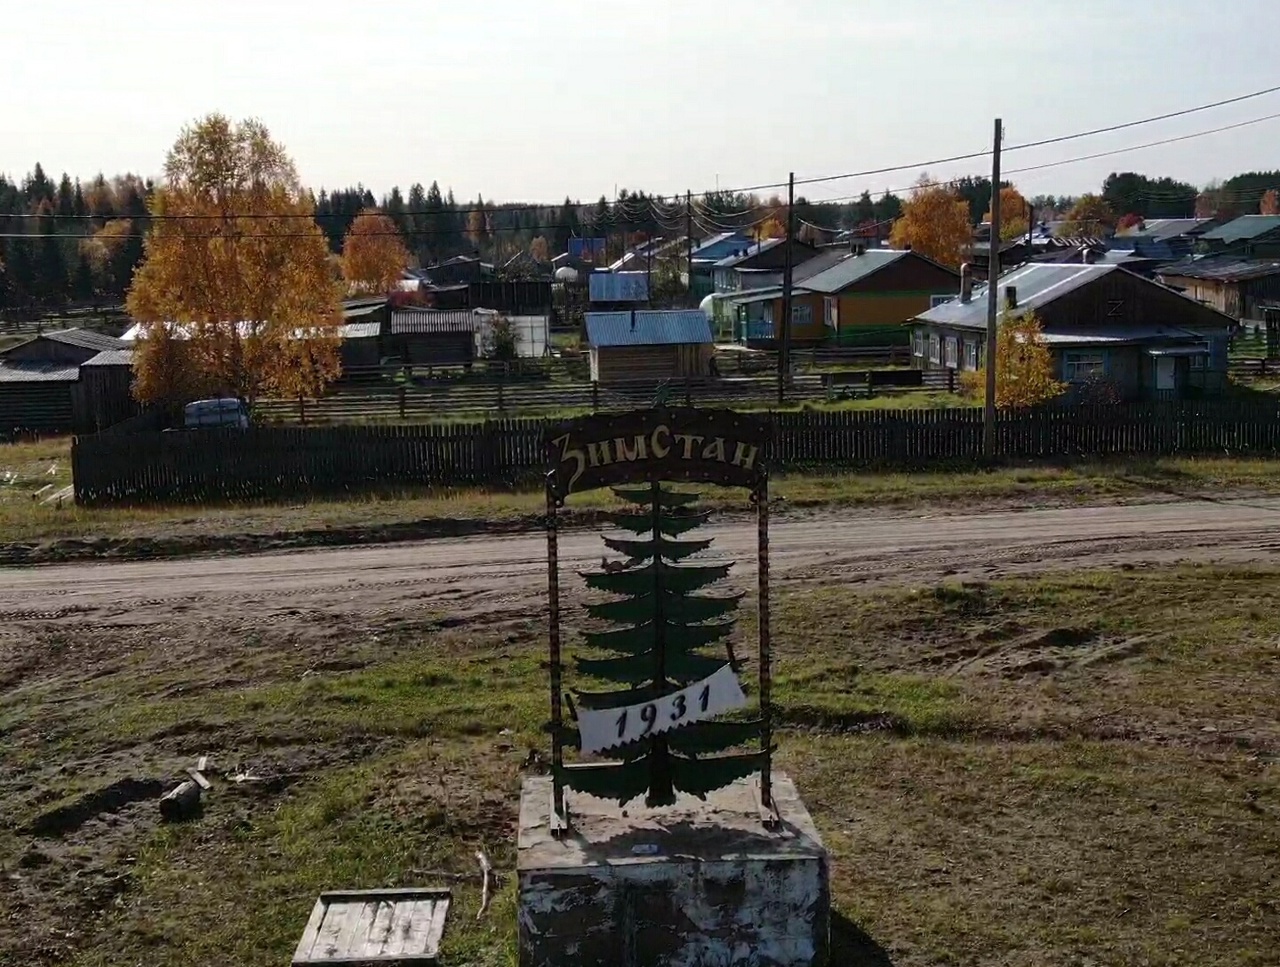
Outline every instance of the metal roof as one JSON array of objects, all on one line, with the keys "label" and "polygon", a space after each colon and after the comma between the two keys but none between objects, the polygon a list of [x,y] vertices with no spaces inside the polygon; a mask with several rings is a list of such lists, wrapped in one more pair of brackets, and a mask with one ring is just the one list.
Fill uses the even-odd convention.
[{"label": "metal roof", "polygon": [[729,231],[710,236],[704,239],[694,247],[693,254],[695,258],[703,251],[727,241],[736,238],[740,238],[744,244],[749,244],[748,237],[737,231]]},{"label": "metal roof", "polygon": [[113,349],[102,351],[80,365],[97,367],[104,366],[131,366],[133,361],[133,349]]},{"label": "metal roof", "polygon": [[393,335],[475,332],[475,320],[470,310],[436,310],[407,309],[392,311],[389,331]]},{"label": "metal roof", "polygon": [[897,262],[911,253],[905,250],[874,249],[842,260],[833,266],[810,277],[804,283],[803,288],[810,291],[831,294],[836,293],[884,268]]},{"label": "metal roof", "polygon": [[713,264],[717,268],[731,268],[748,259],[771,250],[784,242],[784,238],[771,238],[749,245],[743,252],[723,258]]},{"label": "metal roof", "polygon": [[[1034,310],[1111,272],[1119,270],[1117,265],[1101,265],[1029,263],[1007,273],[997,280],[997,286],[1002,291],[1009,286],[1017,288],[1018,308],[1023,311]],[[985,328],[987,313],[987,286],[975,285],[971,302],[961,303],[958,298],[929,310],[917,317],[921,321],[950,326]]]},{"label": "metal roof", "polygon": [[[90,330],[75,328],[64,330],[43,332],[18,345],[25,345],[42,339],[74,347],[99,351],[125,347],[125,341]],[[9,348],[16,349],[17,345]]]},{"label": "metal roof", "polygon": [[630,312],[589,312],[585,314],[588,343],[593,347],[641,346],[691,344],[711,344],[713,340],[710,324],[702,310],[637,310],[634,314]]},{"label": "metal roof", "polygon": [[1213,218],[1160,218],[1145,220],[1143,229],[1139,231],[1133,231],[1120,234],[1119,237],[1140,239],[1165,240],[1191,234],[1199,228],[1212,222]]},{"label": "metal roof", "polygon": [[1069,331],[1048,331],[1041,333],[1045,343],[1051,346],[1080,345],[1119,345],[1150,342],[1158,340],[1180,342],[1205,340],[1203,334],[1169,326],[1119,326],[1076,329]]},{"label": "metal roof", "polygon": [[79,379],[79,367],[74,365],[52,364],[48,365],[0,365],[0,383],[27,382],[73,382]]},{"label": "metal roof", "polygon": [[1250,240],[1280,228],[1280,215],[1245,215],[1204,234],[1202,238],[1207,241],[1217,241],[1227,243]]},{"label": "metal roof", "polygon": [[381,331],[381,324],[377,322],[354,322],[341,325],[340,333],[341,339],[377,338]]},{"label": "metal roof", "polygon": [[1208,257],[1164,266],[1158,273],[1162,276],[1228,282],[1245,281],[1280,274],[1280,260],[1262,260],[1237,258],[1232,256]]}]

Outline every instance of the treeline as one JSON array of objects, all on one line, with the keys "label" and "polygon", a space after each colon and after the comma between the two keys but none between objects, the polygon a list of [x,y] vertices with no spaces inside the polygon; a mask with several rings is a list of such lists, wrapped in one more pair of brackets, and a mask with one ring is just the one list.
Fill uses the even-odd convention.
[{"label": "treeline", "polygon": [[147,200],[154,185],[129,173],[109,180],[100,175],[86,184],[65,174],[55,183],[39,164],[19,183],[0,175],[0,307],[32,305],[48,306],[121,300],[143,251],[142,235],[147,227]]},{"label": "treeline", "polygon": [[[434,182],[377,196],[363,185],[318,192],[315,215],[335,255],[359,211],[377,207],[391,218],[416,264],[426,267],[458,255],[478,255],[500,267],[522,252],[544,259],[566,250],[570,237],[605,237],[610,259],[646,238],[683,236],[690,225],[696,238],[734,230],[765,237],[782,233],[786,207],[778,192],[766,196],[728,191],[703,194],[686,207],[686,198],[624,188],[614,200],[602,196],[593,204],[566,198],[556,205],[457,199]],[[0,175],[0,308],[54,309],[73,304],[120,303],[142,255],[153,183],[130,173],[109,179],[100,174],[87,183],[64,174],[54,182],[39,164],[19,182]],[[1226,219],[1245,214],[1279,212],[1280,171],[1248,172],[1202,188],[1167,177],[1154,178],[1135,172],[1111,173],[1098,193],[1082,197],[1042,195],[1027,200],[1028,215],[1039,221],[1060,217],[1085,200],[1107,214],[1107,225],[1124,227],[1150,218],[1202,216]],[[798,197],[795,211],[800,237],[821,242],[832,233],[851,229],[885,239],[903,210],[904,199],[893,192],[829,201]],[[946,184],[966,204],[971,224],[983,222],[990,205],[990,179],[965,177]]]}]

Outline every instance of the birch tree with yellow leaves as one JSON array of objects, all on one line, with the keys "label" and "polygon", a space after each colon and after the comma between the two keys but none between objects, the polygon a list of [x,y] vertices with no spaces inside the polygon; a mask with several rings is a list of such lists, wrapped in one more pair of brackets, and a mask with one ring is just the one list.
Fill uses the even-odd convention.
[{"label": "birch tree with yellow leaves", "polygon": [[314,219],[315,201],[300,183],[293,161],[260,121],[235,122],[214,113],[184,129],[166,159],[163,182],[150,200],[151,227],[145,241],[145,258],[135,275],[127,299],[128,312],[143,325],[135,355],[135,394],[140,400],[176,402],[214,393],[234,395],[251,402],[264,395],[315,395],[340,374],[341,282],[332,276],[326,239]]},{"label": "birch tree with yellow leaves", "polygon": [[393,220],[375,209],[364,209],[355,218],[345,237],[342,252],[342,272],[351,290],[357,293],[382,295],[392,290],[400,280],[410,261],[410,257]]},{"label": "birch tree with yellow leaves", "polygon": [[[1057,379],[1052,354],[1044,338],[1042,325],[1033,312],[1027,312],[1017,315],[1009,315],[1001,319],[997,333],[996,354],[996,405],[1001,408],[1024,408],[1044,404],[1061,395],[1068,386]],[[980,402],[985,400],[985,369],[967,372],[961,376],[963,390]]]},{"label": "birch tree with yellow leaves", "polygon": [[965,253],[973,241],[973,229],[970,223],[968,205],[950,186],[932,183],[927,174],[922,174],[909,199],[904,203],[901,217],[895,221],[890,236],[890,244],[895,248],[909,248],[944,265],[957,268],[963,263]]}]

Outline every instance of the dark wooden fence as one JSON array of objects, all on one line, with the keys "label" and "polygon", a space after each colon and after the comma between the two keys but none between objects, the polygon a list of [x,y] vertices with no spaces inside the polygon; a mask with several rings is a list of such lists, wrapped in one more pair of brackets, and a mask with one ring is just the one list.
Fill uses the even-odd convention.
[{"label": "dark wooden fence", "polygon": [[[450,425],[287,427],[98,435],[76,439],[72,454],[76,500],[88,504],[275,499],[310,494],[342,494],[387,485],[505,484],[536,479],[542,468],[542,421],[526,419]],[[1000,413],[996,427],[1000,458],[1070,460],[1094,456],[1235,453],[1273,453],[1280,449],[1280,402],[1199,401],[1065,407]],[[925,469],[978,463],[982,455],[982,414],[980,409],[919,409],[776,413],[772,465],[783,470],[834,468]]]}]

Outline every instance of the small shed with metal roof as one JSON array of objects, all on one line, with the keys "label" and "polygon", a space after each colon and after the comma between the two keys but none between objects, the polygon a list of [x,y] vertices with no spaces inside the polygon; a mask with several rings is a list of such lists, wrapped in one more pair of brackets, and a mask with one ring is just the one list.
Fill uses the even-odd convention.
[{"label": "small shed with metal roof", "polygon": [[1210,253],[1230,252],[1247,256],[1268,257],[1280,254],[1280,215],[1257,215],[1242,216],[1203,234],[1199,239]]},{"label": "small shed with metal roof", "polygon": [[633,381],[655,381],[672,378],[695,378],[710,375],[714,343],[709,321],[703,311],[696,310],[646,310],[585,313],[585,326],[590,356],[591,379],[603,385]]},{"label": "small shed with metal roof", "polygon": [[407,365],[432,367],[471,366],[475,358],[475,336],[476,322],[471,310],[434,310],[405,308],[392,311],[386,343],[388,355]]},{"label": "small shed with metal roof", "polygon": [[[1216,395],[1226,387],[1228,340],[1235,327],[1233,318],[1115,264],[1079,265],[1031,263],[1008,272],[997,281],[1001,319],[1032,314],[1037,318],[1061,379],[1072,388],[1066,398],[1164,399]],[[976,286],[971,293],[917,315],[912,328],[912,349],[915,365],[927,370],[976,370],[982,367],[987,315],[987,286]]]},{"label": "small shed with metal roof", "polygon": [[1220,255],[1192,259],[1167,265],[1160,269],[1159,277],[1162,282],[1238,320],[1255,323],[1267,322],[1275,314],[1273,307],[1280,305],[1280,257],[1272,259],[1250,259],[1232,255]]}]

